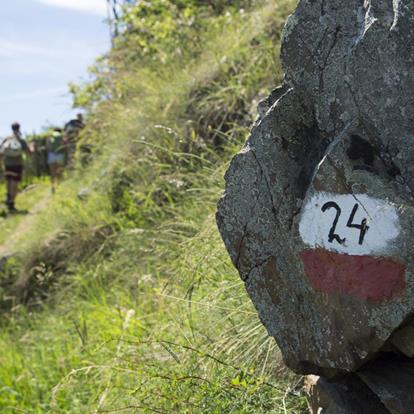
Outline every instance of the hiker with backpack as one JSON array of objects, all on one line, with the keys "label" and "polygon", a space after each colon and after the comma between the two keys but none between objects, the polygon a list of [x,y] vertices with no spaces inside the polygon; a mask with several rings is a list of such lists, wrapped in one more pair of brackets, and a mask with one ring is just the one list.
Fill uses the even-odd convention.
[{"label": "hiker with backpack", "polygon": [[58,185],[59,185],[62,179],[64,170],[66,164],[67,156],[67,143],[63,135],[63,132],[61,128],[55,128],[52,133],[51,136],[46,139],[47,161],[51,178],[52,190],[52,194],[54,194]]},{"label": "hiker with backpack", "polygon": [[6,186],[7,194],[5,203],[10,213],[14,213],[17,211],[15,207],[15,202],[18,192],[18,185],[22,178],[24,165],[23,156],[24,153],[31,154],[31,151],[25,140],[22,137],[20,130],[20,124],[16,122],[11,125],[12,131],[12,135],[4,139],[4,140],[0,145],[0,154],[3,158],[4,174],[6,181]]},{"label": "hiker with backpack", "polygon": [[80,132],[85,126],[83,116],[81,113],[78,113],[75,119],[73,119],[66,123],[64,127],[64,134],[67,144],[67,163],[70,167],[72,165],[76,150]]}]

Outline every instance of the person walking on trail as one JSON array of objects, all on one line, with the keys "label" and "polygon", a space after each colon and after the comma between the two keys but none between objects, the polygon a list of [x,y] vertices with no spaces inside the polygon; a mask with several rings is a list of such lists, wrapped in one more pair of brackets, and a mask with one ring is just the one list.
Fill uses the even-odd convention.
[{"label": "person walking on trail", "polygon": [[29,154],[32,152],[26,142],[22,137],[20,130],[20,124],[16,122],[11,125],[12,131],[12,135],[6,138],[0,145],[0,154],[3,158],[4,174],[6,181],[6,186],[7,194],[5,203],[10,213],[14,213],[17,211],[15,207],[15,202],[18,192],[18,186],[23,176],[24,162],[23,157],[24,153]]},{"label": "person walking on trail", "polygon": [[62,179],[67,155],[67,144],[64,138],[62,128],[55,128],[50,137],[46,138],[47,161],[51,178],[52,190],[52,194],[55,193],[57,187],[60,183]]},{"label": "person walking on trail", "polygon": [[83,116],[81,113],[78,113],[75,119],[70,120],[64,127],[64,132],[68,150],[67,151],[68,164],[72,164],[75,153],[80,132],[85,126]]}]

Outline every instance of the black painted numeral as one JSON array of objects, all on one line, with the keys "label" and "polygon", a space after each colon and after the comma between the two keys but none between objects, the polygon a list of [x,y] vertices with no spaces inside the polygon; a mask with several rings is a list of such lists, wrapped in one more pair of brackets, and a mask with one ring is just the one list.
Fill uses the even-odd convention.
[{"label": "black painted numeral", "polygon": [[[331,244],[335,241],[341,245],[345,243],[346,238],[341,238],[336,232],[336,228],[340,217],[342,213],[340,206],[336,203],[332,201],[329,201],[322,206],[322,212],[325,212],[329,209],[334,208],[336,211],[336,215],[328,235],[328,240]],[[347,222],[347,227],[356,229],[360,230],[359,245],[363,245],[366,233],[369,229],[366,218],[363,219],[360,224],[353,223],[354,219],[359,207],[359,203],[356,203],[353,208]]]},{"label": "black painted numeral", "polygon": [[343,244],[346,240],[345,238],[341,238],[338,234],[335,233],[337,224],[342,212],[341,209],[337,203],[333,202],[326,202],[322,207],[322,212],[324,212],[329,209],[333,208],[337,210],[336,215],[332,226],[329,232],[328,242],[333,243],[334,240],[338,242],[339,244]]},{"label": "black painted numeral", "polygon": [[347,227],[351,228],[355,228],[360,230],[359,243],[359,245],[362,245],[366,234],[369,229],[369,227],[367,224],[367,220],[365,217],[361,222],[361,224],[354,224],[353,222],[355,215],[358,210],[359,206],[358,204],[355,204],[352,211],[347,223]]}]

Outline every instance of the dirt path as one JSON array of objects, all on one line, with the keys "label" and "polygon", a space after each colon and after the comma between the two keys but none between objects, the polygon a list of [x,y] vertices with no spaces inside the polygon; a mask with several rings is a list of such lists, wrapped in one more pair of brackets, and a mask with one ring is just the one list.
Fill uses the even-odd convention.
[{"label": "dirt path", "polygon": [[27,229],[29,229],[32,225],[36,219],[39,213],[46,209],[50,199],[50,193],[46,189],[42,191],[42,195],[39,201],[32,207],[27,215],[18,223],[17,227],[13,230],[12,234],[8,237],[6,242],[0,245],[0,257],[7,256],[15,253],[14,248],[22,238],[24,238],[27,233]]}]

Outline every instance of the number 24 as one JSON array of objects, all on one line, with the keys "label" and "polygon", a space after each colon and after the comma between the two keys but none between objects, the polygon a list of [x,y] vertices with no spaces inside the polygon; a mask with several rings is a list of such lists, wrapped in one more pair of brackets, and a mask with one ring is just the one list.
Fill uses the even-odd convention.
[{"label": "number 24", "polygon": [[[336,202],[331,201],[326,203],[322,207],[322,212],[325,212],[329,209],[334,208],[336,211],[336,215],[331,228],[329,232],[328,240],[331,244],[335,241],[340,244],[344,244],[347,238],[342,238],[337,234],[335,233],[338,222],[341,215],[342,211],[340,207]],[[354,224],[353,221],[357,212],[359,207],[359,203],[356,203],[353,208],[347,222],[347,227],[351,228],[355,228],[360,230],[359,245],[362,245],[366,234],[369,229],[366,217],[362,220],[361,224]]]}]

